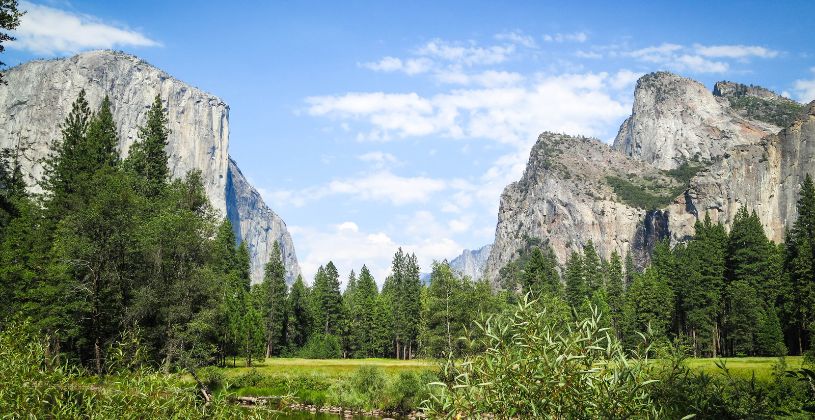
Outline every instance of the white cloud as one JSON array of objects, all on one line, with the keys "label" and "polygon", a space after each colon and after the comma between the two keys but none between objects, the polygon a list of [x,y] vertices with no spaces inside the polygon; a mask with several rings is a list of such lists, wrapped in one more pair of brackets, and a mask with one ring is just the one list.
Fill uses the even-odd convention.
[{"label": "white cloud", "polygon": [[506,61],[515,50],[515,44],[501,45],[496,45],[484,47],[478,45],[472,41],[464,43],[453,43],[439,39],[436,39],[429,42],[417,50],[416,54],[420,56],[430,57],[466,66],[477,66],[497,64]]},{"label": "white cloud", "polygon": [[361,135],[360,139],[391,140],[402,138],[435,135],[450,138],[481,138],[504,143],[530,145],[541,131],[548,130],[590,135],[603,135],[630,111],[630,105],[612,98],[607,91],[611,85],[619,85],[619,80],[614,80],[606,73],[585,73],[552,76],[540,75],[521,86],[513,86],[456,90],[428,97],[415,94],[357,93],[307,98],[308,112],[312,115],[330,116],[339,120],[352,119],[367,122],[371,130]]},{"label": "white cloud", "polygon": [[638,79],[644,75],[640,72],[635,72],[628,70],[624,69],[619,71],[614,75],[610,79],[610,86],[614,89],[624,91],[634,91],[631,88]]},{"label": "white cloud", "polygon": [[602,54],[599,53],[594,51],[589,51],[579,50],[575,52],[575,56],[580,57],[578,58],[594,59],[598,59],[602,58]]},{"label": "white cloud", "polygon": [[[416,254],[420,267],[423,271],[429,271],[433,261],[452,257],[461,252],[462,246],[448,236],[447,230],[423,231],[429,236],[419,237],[410,235],[401,245],[384,231],[364,232],[355,222],[347,221],[322,229],[294,226],[289,229],[298,247],[299,261],[305,280],[311,284],[318,267],[332,261],[340,273],[341,281],[345,284],[349,272],[353,269],[358,273],[363,264],[367,265],[378,284],[382,285],[386,277],[391,271],[391,263],[393,255],[400,246],[405,252]],[[439,226],[431,214],[418,212],[402,218],[411,225],[429,224]],[[411,231],[410,226],[404,231]]]},{"label": "white cloud", "polygon": [[379,169],[373,172],[363,174],[357,177],[331,180],[328,184],[319,186],[300,189],[296,191],[288,190],[282,190],[267,192],[263,194],[273,208],[287,206],[301,207],[306,204],[332,195],[348,195],[359,200],[385,202],[397,206],[427,202],[433,194],[448,189],[447,181],[422,176],[410,177],[404,177],[396,175],[386,169]]},{"label": "white cloud", "polygon": [[749,57],[768,58],[773,58],[778,56],[779,52],[774,50],[759,46],[737,45],[715,45],[707,46],[696,44],[694,47],[700,56],[716,58],[745,58]]},{"label": "white cloud", "polygon": [[658,64],[677,71],[687,71],[697,73],[721,73],[726,72],[729,68],[729,64],[725,62],[709,60],[701,55],[682,53],[687,50],[684,46],[676,44],[664,43],[658,46],[648,47],[628,52],[624,54],[642,61]]},{"label": "white cloud", "polygon": [[529,48],[537,48],[538,46],[534,39],[530,36],[526,35],[516,31],[510,32],[500,33],[494,36],[495,39],[501,41],[506,41]]},{"label": "white cloud", "polygon": [[137,47],[151,47],[161,45],[140,32],[119,26],[105,23],[93,16],[74,13],[58,9],[26,2],[21,2],[20,7],[26,13],[19,26],[12,34],[18,39],[9,43],[8,47],[32,52],[36,54],[47,55],[67,54],[89,49],[106,49],[130,46]]},{"label": "white cloud", "polygon": [[588,40],[588,35],[583,32],[577,32],[573,33],[563,33],[547,34],[543,35],[544,41],[549,42],[555,42],[559,43],[566,42],[575,42],[582,43]]},{"label": "white cloud", "polygon": [[398,159],[392,154],[380,151],[373,151],[357,156],[360,161],[371,163],[374,168],[381,169],[390,166],[398,166],[400,163]]},{"label": "white cloud", "polygon": [[446,188],[446,183],[442,180],[423,177],[402,177],[395,175],[388,171],[383,170],[358,178],[331,181],[327,188],[333,194],[349,194],[363,200],[382,201],[389,202],[394,205],[427,202],[431,195]]},{"label": "white cloud", "polygon": [[647,62],[658,64],[677,71],[686,71],[696,73],[723,73],[730,70],[730,63],[722,60],[736,60],[743,63],[750,57],[764,58],[773,58],[779,55],[779,52],[765,47],[741,45],[707,45],[695,44],[691,47],[669,43],[663,44],[626,52],[623,55]]},{"label": "white cloud", "polygon": [[[795,81],[793,86],[797,99],[802,102],[807,103],[815,100],[815,76],[811,79],[800,79]],[[815,67],[812,67],[810,72],[815,73]]]},{"label": "white cloud", "polygon": [[431,69],[433,64],[431,60],[424,58],[418,58],[402,60],[403,59],[387,56],[376,62],[370,62],[361,64],[361,66],[374,71],[387,72],[402,72],[408,75],[415,75],[427,72]]}]

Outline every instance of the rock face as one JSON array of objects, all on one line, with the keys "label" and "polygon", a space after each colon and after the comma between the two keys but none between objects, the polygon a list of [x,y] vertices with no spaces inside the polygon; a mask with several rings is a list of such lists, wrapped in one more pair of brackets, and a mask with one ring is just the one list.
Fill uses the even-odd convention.
[{"label": "rock face", "polygon": [[258,192],[250,185],[241,172],[234,160],[230,158],[226,187],[226,211],[239,241],[247,243],[251,260],[255,262],[252,266],[252,280],[259,283],[263,277],[264,267],[273,249],[274,241],[278,242],[287,274],[287,283],[291,284],[300,273],[291,237],[283,220],[266,205]]},{"label": "rock face", "polygon": [[[43,175],[42,162],[52,142],[61,138],[59,125],[63,122],[80,90],[85,89],[87,98],[92,108],[98,106],[106,95],[110,97],[119,133],[119,149],[124,157],[137,137],[138,128],[146,119],[146,113],[156,95],[160,95],[167,109],[170,132],[168,150],[172,177],[182,177],[191,170],[198,169],[202,172],[205,189],[213,206],[225,215],[233,207],[240,223],[240,237],[249,243],[252,254],[253,281],[259,281],[273,232],[280,235],[276,239],[286,244],[286,262],[290,277],[300,274],[291,240],[281,220],[263,204],[256,192],[243,178],[235,165],[230,163],[228,152],[229,138],[229,106],[220,99],[173,78],[166,73],[131,55],[109,51],[92,51],[64,59],[34,61],[10,69],[3,75],[9,84],[0,87],[0,148],[18,148],[24,152],[21,164],[29,176],[28,183],[33,191],[39,190],[37,183]],[[228,180],[241,178],[241,190],[236,189],[231,198],[227,198]]]},{"label": "rock face", "polygon": [[773,124],[755,119],[766,115],[750,115],[731,103],[729,97],[738,92],[756,99],[778,103],[789,101],[761,88],[746,89],[720,82],[716,97],[699,83],[667,73],[645,75],[638,83],[632,115],[622,125],[612,148],[598,140],[547,133],[542,134],[533,148],[523,178],[507,187],[502,195],[494,245],[485,268],[485,277],[495,282],[502,267],[517,256],[531,237],[539,239],[551,246],[560,263],[564,263],[573,250],[578,250],[590,240],[605,259],[615,250],[622,256],[630,252],[638,266],[646,264],[655,243],[666,237],[676,244],[693,236],[695,221],[706,214],[729,226],[741,205],[757,212],[769,237],[778,243],[783,240],[784,231],[796,218],[796,204],[801,183],[807,173],[815,173],[815,102],[807,106],[795,103],[787,104],[801,111],[788,128],[781,131]]},{"label": "rock face", "polygon": [[727,100],[715,96],[699,83],[664,71],[643,76],[637,83],[632,114],[622,125],[614,141],[614,148],[628,155],[651,163],[660,169],[673,169],[690,160],[711,161],[719,159],[731,146],[756,143],[764,136],[778,132],[780,127],[765,122],[747,119],[731,108]]},{"label": "rock face", "polygon": [[481,279],[488,258],[492,248],[492,245],[486,245],[477,250],[471,250],[465,249],[460,255],[449,262],[450,267],[462,276],[467,276],[473,280],[477,280]]}]

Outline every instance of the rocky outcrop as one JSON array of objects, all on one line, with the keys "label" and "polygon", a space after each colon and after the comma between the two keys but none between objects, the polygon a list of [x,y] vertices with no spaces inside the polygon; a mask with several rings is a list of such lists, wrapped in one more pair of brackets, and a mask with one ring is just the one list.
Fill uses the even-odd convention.
[{"label": "rocky outcrop", "polygon": [[[694,233],[694,222],[706,214],[728,226],[742,205],[756,211],[769,237],[777,242],[783,241],[784,232],[796,218],[796,204],[801,183],[806,175],[815,173],[815,102],[807,106],[796,104],[803,111],[786,129],[779,131],[775,125],[756,120],[730,104],[728,96],[741,89],[720,83],[715,97],[699,83],[666,73],[646,75],[638,82],[633,113],[623,124],[612,148],[598,140],[547,133],[542,134],[533,148],[525,173],[519,181],[509,185],[502,194],[494,245],[485,268],[485,276],[495,282],[500,269],[515,257],[532,237],[550,245],[560,263],[564,263],[572,250],[578,250],[590,240],[605,259],[615,250],[622,256],[629,252],[639,266],[646,265],[654,245],[663,238],[669,238],[673,244],[689,239]],[[768,101],[785,101],[758,89],[746,90],[745,94]]]},{"label": "rocky outcrop", "polygon": [[713,95],[727,99],[731,108],[744,117],[769,123],[777,126],[784,127],[791,125],[804,110],[803,105],[760,86],[749,85],[725,81],[714,84]]},{"label": "rocky outcrop", "polygon": [[[807,111],[792,124],[777,134],[768,136],[757,144],[733,147],[726,156],[693,179],[684,200],[690,202],[699,214],[709,213],[713,219],[729,225],[739,208],[743,206],[756,211],[770,239],[776,242],[783,242],[785,230],[797,219],[796,205],[801,184],[807,174],[815,175],[815,101],[807,107]],[[689,221],[695,219],[681,206],[677,205],[672,208],[675,219],[671,221],[671,229],[677,232]]]},{"label": "rocky outcrop", "polygon": [[589,241],[593,242],[601,256],[608,258],[614,250],[621,256],[642,248],[640,264],[646,264],[651,247],[668,233],[663,229],[653,227],[668,215],[659,214],[657,220],[645,218],[649,211],[623,201],[610,183],[609,179],[620,179],[633,182],[646,179],[670,191],[681,186],[679,182],[645,162],[628,157],[596,139],[549,133],[543,133],[530,153],[530,158],[523,176],[519,181],[509,185],[502,194],[494,245],[485,268],[485,277],[496,281],[500,269],[523,249],[528,238],[538,238],[549,245],[560,263],[564,263],[572,251],[580,250]]},{"label": "rocky outcrop", "polygon": [[776,133],[780,130],[778,126],[765,122],[747,118],[732,109],[726,99],[715,96],[700,83],[667,72],[659,72],[645,75],[637,82],[632,115],[624,121],[614,141],[614,148],[628,155],[652,164],[661,169],[673,169],[690,160],[703,161],[714,161],[721,157],[733,146],[758,143],[765,135]]},{"label": "rocky outcrop", "polygon": [[234,160],[230,158],[226,187],[226,211],[239,241],[247,243],[252,263],[252,277],[257,283],[263,279],[264,267],[270,256],[273,249],[273,244],[277,241],[280,248],[284,264],[287,268],[287,281],[290,285],[300,273],[291,237],[283,220],[265,204],[259,193],[244,177]]},{"label": "rocky outcrop", "polygon": [[466,276],[473,280],[477,280],[481,279],[485,267],[492,248],[492,244],[486,245],[477,250],[471,250],[465,249],[460,255],[449,262],[450,267],[461,276]]},{"label": "rocky outcrop", "polygon": [[[108,51],[92,51],[63,59],[33,61],[10,69],[3,74],[8,84],[0,87],[0,148],[18,148],[23,151],[22,168],[29,176],[28,183],[35,192],[43,173],[42,163],[53,141],[60,139],[60,128],[80,90],[85,89],[87,98],[92,107],[98,106],[106,95],[110,97],[119,133],[119,148],[124,157],[137,137],[138,127],[146,120],[146,112],[157,94],[161,97],[167,109],[170,133],[167,149],[172,177],[181,177],[191,170],[202,171],[204,186],[213,206],[226,216],[229,208],[245,208],[237,213],[241,231],[239,237],[248,242],[252,253],[253,280],[257,281],[269,247],[270,232],[280,233],[278,240],[288,244],[287,268],[291,276],[299,272],[290,239],[281,220],[263,205],[253,188],[246,184],[228,200],[227,184],[231,174],[239,173],[228,157],[229,133],[229,107],[224,101],[176,79],[136,57],[124,53]],[[268,228],[275,226],[283,229]]]}]

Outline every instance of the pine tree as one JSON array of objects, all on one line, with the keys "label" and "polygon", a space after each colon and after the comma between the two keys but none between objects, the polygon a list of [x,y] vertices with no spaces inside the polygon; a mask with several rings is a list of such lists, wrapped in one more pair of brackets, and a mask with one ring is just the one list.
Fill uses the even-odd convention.
[{"label": "pine tree", "polygon": [[288,298],[288,317],[287,342],[290,349],[300,349],[306,342],[310,334],[312,316],[309,303],[308,289],[303,281],[302,276],[298,276],[291,288]]},{"label": "pine tree", "polygon": [[815,247],[813,243],[813,236],[815,232],[815,188],[811,176],[807,174],[800,191],[797,206],[798,217],[786,239],[786,251],[784,261],[784,277],[787,283],[785,287],[789,293],[782,295],[781,307],[785,320],[784,325],[788,331],[789,341],[796,354],[802,354],[809,349],[811,342],[812,326],[815,321]]},{"label": "pine tree", "polygon": [[335,335],[340,333],[340,324],[342,313],[342,299],[340,291],[339,275],[332,261],[325,265],[327,266],[318,268],[311,294],[313,305],[315,326],[316,330],[325,335]]},{"label": "pine tree", "polygon": [[587,295],[587,297],[592,295],[603,287],[602,262],[593,243],[590,239],[583,248],[583,274]]},{"label": "pine tree", "polygon": [[129,167],[145,180],[145,195],[152,196],[159,194],[169,177],[169,169],[167,165],[168,157],[166,150],[169,134],[168,121],[163,109],[161,98],[157,95],[148,111],[145,125],[139,128],[138,139],[131,147],[127,161]]},{"label": "pine tree", "polygon": [[626,292],[626,300],[624,310],[625,328],[626,332],[624,335],[628,343],[633,347],[640,340],[636,332],[647,332],[649,328],[652,333],[649,340],[656,341],[666,340],[673,316],[673,306],[674,300],[673,293],[666,279],[660,277],[659,272],[652,267],[635,276],[634,281]]},{"label": "pine tree", "polygon": [[424,352],[428,355],[435,358],[456,357],[455,346],[458,337],[462,336],[462,320],[456,316],[458,311],[456,307],[457,303],[461,304],[464,296],[461,282],[456,276],[446,262],[434,263],[427,297],[428,301],[425,315],[422,320],[426,324],[425,329],[426,335],[423,339]]},{"label": "pine tree", "polygon": [[756,353],[765,356],[785,356],[787,352],[779,318],[774,307],[767,307],[761,312],[759,321],[757,326],[756,337]]},{"label": "pine tree", "polygon": [[[18,5],[17,0],[5,0],[0,5],[0,29],[9,31],[17,28],[20,23],[20,19],[25,12],[20,12],[18,9]],[[4,52],[5,46],[1,43],[8,41],[13,41],[17,39],[5,32],[0,32],[0,53]],[[7,83],[0,73],[0,85],[4,85]],[[2,68],[5,64],[0,60],[0,68]]]},{"label": "pine tree", "polygon": [[557,263],[551,248],[547,248],[546,253],[537,246],[531,252],[524,268],[522,276],[523,280],[523,293],[531,292],[536,296],[542,293],[546,293],[559,295],[562,289],[559,276],[556,269]]},{"label": "pine tree", "polygon": [[354,357],[374,357],[380,355],[381,346],[377,345],[378,339],[376,335],[376,331],[378,327],[376,318],[378,294],[377,285],[367,266],[363,265],[360,272],[353,297],[354,302],[352,312],[352,316],[354,320],[354,328],[350,331],[355,350]]},{"label": "pine tree", "polygon": [[275,240],[269,260],[264,269],[264,277],[260,289],[260,307],[265,319],[265,333],[266,347],[265,354],[267,358],[278,354],[285,343],[287,287],[285,280],[285,270],[279,245]]},{"label": "pine tree", "polygon": [[608,263],[605,267],[605,294],[609,311],[607,315],[616,333],[619,338],[622,330],[624,299],[624,276],[622,264],[619,254],[614,250]]},{"label": "pine tree", "polygon": [[585,280],[583,270],[583,259],[581,255],[573,251],[570,257],[566,264],[565,273],[565,293],[566,301],[574,308],[579,308],[583,301],[588,295],[588,289]]}]

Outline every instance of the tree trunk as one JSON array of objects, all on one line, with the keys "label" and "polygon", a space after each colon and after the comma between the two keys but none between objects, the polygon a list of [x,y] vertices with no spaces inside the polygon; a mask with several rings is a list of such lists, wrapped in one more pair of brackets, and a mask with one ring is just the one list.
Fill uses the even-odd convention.
[{"label": "tree trunk", "polygon": [[97,336],[94,344],[95,362],[97,375],[101,375],[102,370],[101,367],[101,352],[99,344],[99,340]]}]

